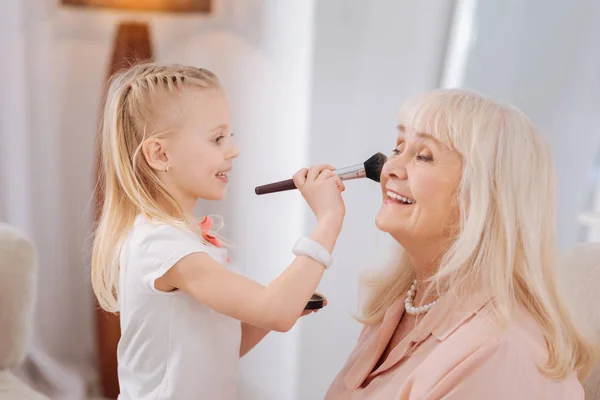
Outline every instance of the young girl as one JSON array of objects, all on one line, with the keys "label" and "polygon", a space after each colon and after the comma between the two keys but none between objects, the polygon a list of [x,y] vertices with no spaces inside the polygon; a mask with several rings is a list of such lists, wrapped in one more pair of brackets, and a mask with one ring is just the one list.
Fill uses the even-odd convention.
[{"label": "young girl", "polygon": [[122,335],[118,348],[120,400],[167,399],[236,399],[237,362],[271,330],[285,332],[293,327],[320,281],[341,228],[345,210],[341,194],[345,186],[328,165],[299,170],[293,179],[318,220],[317,227],[308,238],[301,238],[293,250],[298,257],[279,277],[265,287],[227,269],[227,255],[217,239],[208,232],[211,221],[205,218],[200,224],[192,216],[198,199],[219,200],[225,196],[229,174],[238,152],[232,138],[229,104],[216,76],[203,69],[172,65],[142,64],[115,76],[111,81],[105,108],[102,131],[102,161],[105,198],[93,248],[92,263],[92,285],[100,305],[107,311],[120,313]]}]

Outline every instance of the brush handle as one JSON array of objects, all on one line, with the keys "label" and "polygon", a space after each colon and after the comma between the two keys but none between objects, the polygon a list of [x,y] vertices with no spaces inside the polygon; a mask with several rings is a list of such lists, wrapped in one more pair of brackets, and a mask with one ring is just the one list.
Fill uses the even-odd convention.
[{"label": "brush handle", "polygon": [[[254,192],[259,195],[283,191],[297,189],[292,178],[287,180],[281,181],[256,187]],[[366,172],[363,163],[335,170],[334,173],[339,176],[343,180],[347,180],[358,179],[366,177]]]},{"label": "brush handle", "polygon": [[296,189],[296,186],[292,178],[287,180],[277,182],[256,187],[254,192],[258,195],[268,194],[271,193],[284,191]]}]

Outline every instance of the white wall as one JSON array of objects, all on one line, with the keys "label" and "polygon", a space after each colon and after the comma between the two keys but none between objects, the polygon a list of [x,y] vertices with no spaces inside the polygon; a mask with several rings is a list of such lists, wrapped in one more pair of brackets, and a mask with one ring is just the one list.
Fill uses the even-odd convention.
[{"label": "white wall", "polygon": [[[86,302],[87,288],[83,263],[69,264],[73,259],[81,254],[80,247],[77,255],[68,253],[69,242],[76,239],[80,229],[74,229],[83,218],[78,209],[64,217],[65,205],[61,202],[65,198],[76,198],[81,193],[76,190],[70,196],[65,196],[64,187],[72,183],[61,178],[60,158],[63,153],[63,138],[57,128],[58,115],[56,107],[57,94],[54,77],[54,59],[48,56],[53,49],[53,27],[48,17],[54,7],[44,2],[7,1],[3,4],[2,27],[11,46],[2,50],[2,65],[2,169],[6,174],[2,180],[2,192],[6,220],[31,235],[37,244],[40,259],[38,302],[30,358],[38,366],[43,377],[72,389],[75,395],[81,397],[85,384],[78,376],[85,376],[90,370],[86,368],[89,354],[85,352],[92,340],[89,334],[91,302]],[[72,164],[66,172],[70,175],[82,166]]]},{"label": "white wall", "polygon": [[0,26],[0,85],[6,93],[11,93],[11,96],[0,96],[0,185],[4,194],[0,202],[0,219],[9,221],[22,229],[30,234],[30,218],[25,208],[17,205],[26,204],[30,201],[28,182],[16,176],[13,171],[23,171],[24,175],[28,176],[29,167],[27,157],[27,149],[29,145],[29,138],[21,133],[27,131],[27,104],[26,99],[27,85],[25,80],[26,52],[24,29],[24,8],[22,2],[12,0],[7,2],[3,5],[6,18]]},{"label": "white wall", "polygon": [[[234,110],[237,114],[235,131],[242,154],[235,166],[227,215],[232,239],[239,247],[232,256],[247,275],[262,283],[267,283],[276,277],[293,259],[291,248],[303,231],[304,213],[301,207],[302,201],[297,192],[280,196],[273,195],[257,197],[254,193],[254,186],[287,178],[307,163],[307,157],[313,22],[313,1],[285,2],[273,0],[264,5],[262,41],[260,48],[253,48],[252,57],[247,57],[234,64],[237,68],[231,75],[236,79],[232,87]],[[298,384],[298,329],[285,334],[271,334],[251,353],[242,360],[241,382],[244,399],[269,400],[294,399]]]},{"label": "white wall", "polygon": [[557,172],[557,215],[559,247],[564,250],[583,238],[581,225],[577,222],[577,214],[587,208],[592,188],[588,175],[600,150],[600,114],[597,109],[600,101],[600,54],[596,49],[600,39],[600,3],[594,0],[553,1],[541,0],[509,0],[501,2],[479,1],[476,20],[477,34],[468,62],[464,85],[513,103],[522,109],[546,135],[553,150]]}]

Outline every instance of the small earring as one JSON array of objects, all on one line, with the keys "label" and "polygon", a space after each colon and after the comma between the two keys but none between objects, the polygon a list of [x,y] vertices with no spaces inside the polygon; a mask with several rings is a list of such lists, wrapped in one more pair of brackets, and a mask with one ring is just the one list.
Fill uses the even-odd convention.
[{"label": "small earring", "polygon": [[168,172],[170,167],[167,165],[165,167],[165,172]]}]

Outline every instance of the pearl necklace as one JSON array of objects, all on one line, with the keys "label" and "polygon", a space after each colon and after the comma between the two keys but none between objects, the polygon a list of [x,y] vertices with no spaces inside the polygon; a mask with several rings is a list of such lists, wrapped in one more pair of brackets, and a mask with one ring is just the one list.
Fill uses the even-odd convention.
[{"label": "pearl necklace", "polygon": [[405,309],[408,314],[413,315],[417,315],[425,313],[429,311],[435,304],[437,300],[422,306],[416,307],[412,304],[416,293],[416,288],[417,280],[415,279],[412,284],[407,294],[405,302]]}]

